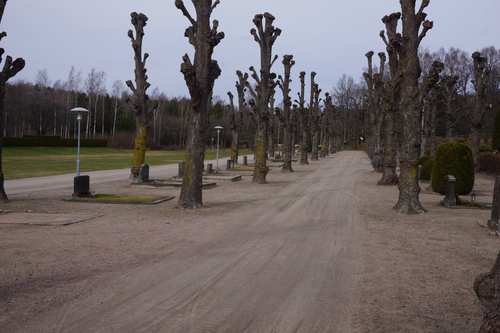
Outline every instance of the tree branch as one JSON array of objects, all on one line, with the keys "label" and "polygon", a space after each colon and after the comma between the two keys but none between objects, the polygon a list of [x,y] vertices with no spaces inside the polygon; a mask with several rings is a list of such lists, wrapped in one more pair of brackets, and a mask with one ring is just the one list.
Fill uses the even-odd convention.
[{"label": "tree branch", "polygon": [[185,6],[182,0],[175,0],[175,5],[183,14],[189,21],[192,25],[194,27],[196,27],[197,22],[194,20]]}]

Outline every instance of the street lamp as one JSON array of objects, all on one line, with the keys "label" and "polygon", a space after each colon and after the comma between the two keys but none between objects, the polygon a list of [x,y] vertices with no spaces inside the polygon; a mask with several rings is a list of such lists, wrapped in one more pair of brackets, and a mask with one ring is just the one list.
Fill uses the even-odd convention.
[{"label": "street lamp", "polygon": [[223,127],[221,126],[216,126],[213,128],[217,130],[217,144],[216,161],[216,172],[220,171],[219,170],[219,158],[220,140],[220,133],[223,129]]},{"label": "street lamp", "polygon": [[70,112],[76,114],[77,124],[77,148],[76,171],[76,176],[74,179],[74,196],[84,196],[89,195],[90,191],[89,190],[89,176],[80,176],[80,157],[81,135],[81,121],[83,117],[82,115],[89,112],[89,110],[79,107],[77,107],[70,110]]}]

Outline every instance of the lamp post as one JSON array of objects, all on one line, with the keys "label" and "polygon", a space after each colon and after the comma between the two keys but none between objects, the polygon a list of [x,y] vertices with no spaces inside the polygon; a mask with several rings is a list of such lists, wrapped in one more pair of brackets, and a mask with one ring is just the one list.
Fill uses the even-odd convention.
[{"label": "lamp post", "polygon": [[74,196],[84,196],[89,195],[89,176],[82,177],[80,174],[81,169],[80,168],[80,157],[81,135],[81,127],[82,115],[89,112],[87,109],[79,107],[70,110],[71,113],[75,113],[77,115],[76,120],[77,118],[77,145],[76,168],[76,176],[74,180]]},{"label": "lamp post", "polygon": [[223,129],[223,127],[221,126],[216,126],[213,128],[217,130],[217,144],[216,161],[216,172],[220,171],[219,170],[219,158],[220,140],[220,133]]},{"label": "lamp post", "polygon": [[76,170],[76,177],[80,177],[80,156],[81,136],[81,127],[82,113],[86,113],[90,112],[86,109],[79,107],[78,107],[71,110],[69,111],[77,114],[77,143],[77,149]]}]

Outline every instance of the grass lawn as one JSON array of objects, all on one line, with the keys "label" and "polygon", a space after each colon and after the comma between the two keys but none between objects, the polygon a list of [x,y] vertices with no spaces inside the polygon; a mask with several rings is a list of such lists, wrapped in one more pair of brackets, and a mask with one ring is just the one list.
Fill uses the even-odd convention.
[{"label": "grass lawn", "polygon": [[[73,173],[76,168],[76,148],[60,147],[5,147],[3,153],[4,165],[4,172],[7,179],[13,179]],[[130,167],[132,156],[132,150],[127,150],[107,148],[81,148],[81,167],[83,172],[102,170],[124,169]],[[184,159],[185,151],[148,151],[146,155],[146,162],[150,165],[156,165],[175,164]],[[215,159],[215,152],[209,149],[206,154],[206,160]],[[228,156],[229,149],[221,151],[221,156]],[[241,152],[248,154],[248,151]]]}]

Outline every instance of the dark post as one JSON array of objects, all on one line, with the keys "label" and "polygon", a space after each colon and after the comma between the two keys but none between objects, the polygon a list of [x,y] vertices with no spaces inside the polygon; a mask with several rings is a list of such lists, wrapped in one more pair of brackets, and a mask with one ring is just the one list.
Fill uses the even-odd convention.
[{"label": "dark post", "polygon": [[212,174],[214,173],[213,164],[207,164],[207,174]]},{"label": "dark post", "polygon": [[150,181],[150,168],[148,164],[143,164],[140,169],[139,178],[141,183],[146,183]]},{"label": "dark post", "polygon": [[449,175],[448,174],[447,179],[446,197],[443,201],[443,205],[448,208],[455,207],[457,204],[457,200],[455,188],[456,188],[456,179],[453,175]]},{"label": "dark post", "polygon": [[88,176],[77,176],[79,177],[74,177],[74,190],[73,197],[86,197],[90,196],[90,177]]},{"label": "dark post", "polygon": [[243,162],[244,166],[248,166],[248,157],[246,156],[243,157]]},{"label": "dark post", "polygon": [[183,178],[185,173],[185,162],[181,162],[179,163],[178,164],[178,176],[179,178]]}]

